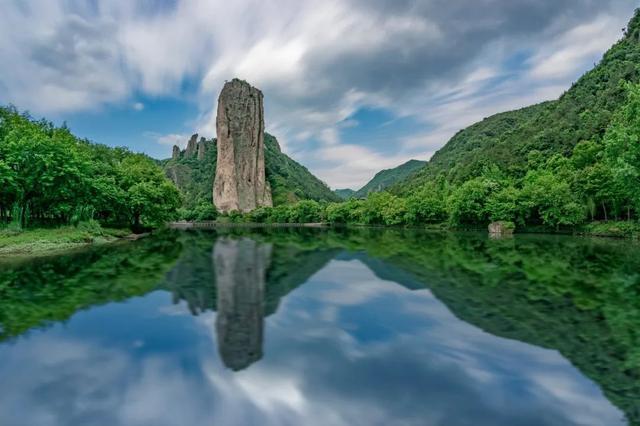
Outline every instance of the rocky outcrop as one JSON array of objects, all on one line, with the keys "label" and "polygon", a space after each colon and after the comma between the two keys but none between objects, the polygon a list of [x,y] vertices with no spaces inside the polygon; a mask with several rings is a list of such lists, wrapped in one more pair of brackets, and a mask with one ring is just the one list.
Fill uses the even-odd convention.
[{"label": "rocky outcrop", "polygon": [[244,81],[235,79],[225,84],[219,97],[216,122],[217,136],[217,164],[213,192],[214,203],[219,211],[224,212],[236,211],[247,212],[262,206],[272,206],[271,191],[265,176],[264,151],[264,125],[263,96],[261,92]]},{"label": "rocky outcrop", "polygon": [[513,235],[515,229],[515,225],[512,222],[500,221],[490,223],[488,227],[488,231],[491,236],[506,236]]},{"label": "rocky outcrop", "polygon": [[219,352],[224,365],[235,371],[244,369],[263,357],[264,298],[267,269],[270,263],[272,248],[270,244],[264,244],[248,238],[237,239],[219,238],[213,248],[213,259],[217,290],[217,302],[216,333]]},{"label": "rocky outcrop", "polygon": [[172,159],[175,160],[179,159],[180,157],[180,152],[181,154],[180,148],[176,145],[173,146],[172,155]]},{"label": "rocky outcrop", "polygon": [[185,158],[189,158],[193,157],[196,153],[197,146],[197,142],[198,134],[193,134],[195,135],[192,135],[187,144],[187,146],[185,152]]},{"label": "rocky outcrop", "polygon": [[197,145],[197,158],[198,160],[202,160],[204,159],[207,148],[207,142],[204,137],[201,137],[200,140]]}]

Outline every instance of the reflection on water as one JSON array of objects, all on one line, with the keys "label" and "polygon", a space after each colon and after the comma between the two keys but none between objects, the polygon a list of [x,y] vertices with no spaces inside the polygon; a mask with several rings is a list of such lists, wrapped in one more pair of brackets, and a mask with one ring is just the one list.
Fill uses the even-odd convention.
[{"label": "reflection on water", "polygon": [[19,264],[0,263],[0,376],[4,380],[0,401],[0,425],[41,425],[106,424],[121,425],[264,424],[352,425],[357,424],[506,425],[597,425],[640,424],[640,250],[633,242],[522,236],[499,240],[473,234],[433,234],[409,231],[276,229],[256,231],[170,232],[137,242]]},{"label": "reflection on water", "polygon": [[262,358],[264,303],[264,293],[266,272],[270,262],[271,248],[270,244],[261,244],[249,238],[232,239],[228,238],[220,238],[215,244],[213,255],[217,288],[217,306],[216,327],[219,352],[225,365],[235,371],[243,369]]}]

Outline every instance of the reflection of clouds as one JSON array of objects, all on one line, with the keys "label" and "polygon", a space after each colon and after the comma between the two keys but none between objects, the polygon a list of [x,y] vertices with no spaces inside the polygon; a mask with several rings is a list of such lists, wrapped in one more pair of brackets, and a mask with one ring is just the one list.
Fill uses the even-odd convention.
[{"label": "reflection of clouds", "polygon": [[[135,350],[117,341],[118,331],[104,329],[98,342],[77,335],[79,322],[72,319],[66,328],[54,327],[0,347],[0,372],[5,390],[0,398],[0,424],[17,425],[180,425],[203,424],[228,425],[371,425],[382,424],[425,425],[620,425],[621,413],[604,398],[599,390],[556,352],[493,336],[455,318],[429,291],[410,291],[375,276],[362,262],[333,262],[283,300],[279,311],[265,320],[265,357],[237,374],[225,368],[216,350],[215,314],[206,313],[197,317],[162,315],[153,319],[155,326],[167,330],[167,347],[152,348],[149,343]],[[120,307],[122,315],[141,316],[149,309],[165,311],[166,298],[157,298],[157,304],[149,308],[142,298]],[[131,321],[141,340],[147,342],[148,323]],[[85,317],[101,311],[109,306],[85,312]]]},{"label": "reflection of clouds", "polygon": [[[52,339],[39,333],[34,333],[31,339],[22,339],[0,352],[0,374],[3,390],[0,400],[0,425],[48,425],[93,424],[116,422],[117,410],[113,410],[121,403],[121,395],[113,390],[118,388],[128,369],[128,359],[121,352],[95,348],[77,341],[61,339]],[[102,418],[98,421],[91,420],[97,413]]]}]

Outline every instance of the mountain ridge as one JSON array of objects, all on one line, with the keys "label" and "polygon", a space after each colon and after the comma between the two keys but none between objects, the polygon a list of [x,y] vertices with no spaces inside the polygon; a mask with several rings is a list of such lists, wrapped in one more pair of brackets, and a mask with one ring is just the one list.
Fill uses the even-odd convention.
[{"label": "mountain ridge", "polygon": [[640,83],[640,13],[637,9],[626,30],[624,36],[609,49],[598,64],[579,79],[557,99],[506,112],[498,113],[459,131],[439,150],[432,157],[423,168],[416,173],[390,187],[391,192],[403,195],[410,193],[441,176],[451,183],[459,184],[478,176],[488,167],[495,165],[510,175],[522,177],[526,171],[527,157],[530,152],[539,151],[546,157],[555,154],[570,155],[574,147],[581,141],[597,141],[601,140],[614,114],[626,101],[626,92],[621,82]]}]

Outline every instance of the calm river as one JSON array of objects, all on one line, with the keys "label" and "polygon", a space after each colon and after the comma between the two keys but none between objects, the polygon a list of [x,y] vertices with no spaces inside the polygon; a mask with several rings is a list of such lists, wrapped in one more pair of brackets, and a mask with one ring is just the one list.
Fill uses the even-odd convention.
[{"label": "calm river", "polygon": [[424,425],[453,426],[638,425],[640,421],[640,245],[634,242],[565,237],[527,236],[496,240],[480,234],[445,234],[380,229],[340,230],[283,228],[258,230],[168,231],[136,242],[120,243],[50,258],[0,262],[0,426],[131,425],[135,426],[248,425]]}]

